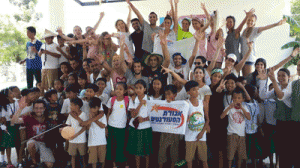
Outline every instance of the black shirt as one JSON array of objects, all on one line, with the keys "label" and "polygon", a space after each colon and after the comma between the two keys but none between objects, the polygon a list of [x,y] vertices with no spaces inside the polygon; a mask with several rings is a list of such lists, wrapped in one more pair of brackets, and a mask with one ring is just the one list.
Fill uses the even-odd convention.
[{"label": "black shirt", "polygon": [[135,30],[130,36],[134,44],[135,48],[135,57],[136,57],[140,59],[142,58],[145,52],[142,48],[143,36],[143,35],[144,34],[142,30],[140,33],[137,33]]},{"label": "black shirt", "polygon": [[167,74],[163,74],[161,71],[162,68],[160,67],[158,68],[154,71],[152,71],[152,70],[149,66],[145,68],[143,73],[143,77],[144,76],[148,77],[149,83],[151,83],[153,79],[153,78],[157,77],[161,79],[162,79],[162,84],[163,86],[167,85],[167,76],[168,76]]}]

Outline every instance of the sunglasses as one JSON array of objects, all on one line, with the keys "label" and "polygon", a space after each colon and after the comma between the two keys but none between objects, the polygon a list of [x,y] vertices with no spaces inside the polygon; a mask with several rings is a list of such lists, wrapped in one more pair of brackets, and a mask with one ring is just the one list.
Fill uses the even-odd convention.
[{"label": "sunglasses", "polygon": [[199,62],[194,62],[194,65],[201,65],[201,63]]}]

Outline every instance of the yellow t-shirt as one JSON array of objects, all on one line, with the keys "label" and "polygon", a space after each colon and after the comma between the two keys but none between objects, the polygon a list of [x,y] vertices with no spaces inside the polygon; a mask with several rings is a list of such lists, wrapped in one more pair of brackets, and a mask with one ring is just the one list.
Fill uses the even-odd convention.
[{"label": "yellow t-shirt", "polygon": [[193,34],[190,32],[184,32],[180,26],[178,26],[178,32],[177,41],[188,38],[193,37]]}]

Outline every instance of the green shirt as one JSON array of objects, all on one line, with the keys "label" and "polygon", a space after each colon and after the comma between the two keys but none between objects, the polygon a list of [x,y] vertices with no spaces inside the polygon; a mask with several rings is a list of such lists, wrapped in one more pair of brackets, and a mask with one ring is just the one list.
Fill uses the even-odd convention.
[{"label": "green shirt", "polygon": [[183,31],[181,27],[179,25],[178,28],[178,32],[177,41],[192,37],[193,37],[193,34],[191,32],[187,32]]}]

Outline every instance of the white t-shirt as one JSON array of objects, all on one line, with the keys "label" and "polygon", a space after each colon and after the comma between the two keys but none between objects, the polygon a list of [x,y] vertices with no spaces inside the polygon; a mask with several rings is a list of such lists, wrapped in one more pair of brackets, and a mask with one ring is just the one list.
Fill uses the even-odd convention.
[{"label": "white t-shirt", "polygon": [[103,92],[99,97],[99,98],[104,106],[105,105],[106,105],[109,99],[109,96],[105,93]]},{"label": "white t-shirt", "polygon": [[[197,139],[198,134],[203,130],[205,123],[204,113],[203,108],[203,102],[202,100],[198,100],[199,105],[196,107],[188,100],[186,101],[189,103],[189,107],[187,123],[185,135],[185,141],[196,141]],[[198,140],[200,141],[206,141],[206,131],[205,131],[201,139]]]},{"label": "white t-shirt", "polygon": [[[131,55],[132,56],[134,56],[133,42],[131,38],[130,37],[130,33],[128,32],[118,32],[118,33],[120,36],[123,35],[125,36],[125,44],[127,45],[129,52]],[[124,56],[125,60],[128,60],[128,56],[126,52],[124,52]],[[120,41],[118,38],[118,43],[120,46]]]},{"label": "white t-shirt", "polygon": [[[233,108],[229,110],[227,114],[228,116],[229,123],[227,129],[228,133],[227,133],[228,135],[235,134],[239,135],[240,136],[245,136],[245,123],[246,117],[244,115],[242,110],[240,109]],[[242,105],[245,110],[249,113],[249,112],[248,108],[244,105]],[[226,109],[228,106],[225,108]]]},{"label": "white t-shirt", "polygon": [[[139,116],[145,118],[149,116],[147,109],[147,103],[141,107],[139,112],[138,113],[137,117]],[[139,106],[140,102],[138,98],[137,96],[133,102],[130,98],[129,109],[130,110],[135,109]],[[149,128],[151,127],[150,122],[151,121],[147,121],[140,123],[137,129],[144,129]],[[134,127],[133,122],[135,118],[131,118],[129,125],[133,127]],[[143,100],[148,101],[147,99],[147,95],[145,95],[143,99]]]},{"label": "white t-shirt", "polygon": [[[62,53],[61,56],[59,59],[59,65],[64,62],[68,62],[68,60]],[[61,48],[63,52],[67,54],[67,46],[64,46]]]},{"label": "white t-shirt", "polygon": [[[75,134],[79,132],[82,128],[79,124],[79,122],[74,118],[70,115],[69,115],[67,119],[66,124],[69,125],[75,129]],[[85,131],[72,140],[68,141],[71,143],[86,143],[87,139],[86,141],[86,131]],[[88,119],[88,117],[86,113],[85,112],[81,112],[81,115],[80,113],[79,118],[83,120],[83,121],[87,121]]]},{"label": "white t-shirt", "polygon": [[15,103],[11,103],[7,105],[7,112],[3,107],[2,109],[2,113],[1,117],[5,117],[6,119],[6,121],[11,121],[11,116],[17,112],[19,108],[19,106],[18,101],[13,102]]},{"label": "white t-shirt", "polygon": [[[88,145],[89,147],[92,146],[106,145],[107,144],[105,132],[105,128],[102,128],[99,126],[94,122],[92,122],[89,130]],[[98,120],[98,121],[102,123],[106,126],[107,126],[107,121],[106,116],[104,113],[103,117]]]},{"label": "white t-shirt", "polygon": [[212,95],[212,93],[210,87],[207,85],[205,85],[201,88],[199,88],[199,94],[198,99],[200,100],[204,100],[205,96],[208,95]]},{"label": "white t-shirt", "polygon": [[[189,74],[190,69],[188,63],[184,64],[186,65],[182,65],[180,69],[176,69],[172,64],[170,64],[169,69],[170,69],[176,73],[179,73],[183,75],[185,80],[188,80]],[[172,78],[171,74],[168,74],[168,78],[170,85],[172,82]]]},{"label": "white t-shirt", "polygon": [[184,87],[183,87],[179,93],[178,91],[176,98],[175,96],[175,101],[178,100],[187,100],[188,99],[188,95]]},{"label": "white t-shirt", "polygon": [[[109,115],[108,124],[109,125],[113,127],[120,128],[124,128],[126,127],[127,117],[125,102],[124,100],[120,101],[119,101],[116,99],[113,106],[113,110],[110,116]],[[107,103],[107,106],[110,110],[112,105],[111,100],[112,99],[111,97]]]},{"label": "white t-shirt", "polygon": [[29,112],[32,112],[33,110],[33,105],[29,105],[31,106],[26,106],[22,111],[20,115],[23,115]]},{"label": "white t-shirt", "polygon": [[[59,68],[59,58],[56,58],[48,54],[43,54],[41,55],[42,65],[42,69],[55,69]],[[43,49],[53,53],[60,54],[58,50],[57,52],[56,46],[57,47],[59,46],[55,43],[49,44],[51,45],[44,43],[41,47],[41,49]]]},{"label": "white t-shirt", "polygon": [[[204,74],[205,72],[204,80],[205,78],[205,84],[209,86],[211,84],[211,80],[210,76],[207,71],[206,68]],[[193,74],[194,70],[194,66],[193,64],[192,69],[190,72],[190,77],[191,79],[190,80],[194,79]]]},{"label": "white t-shirt", "polygon": [[[69,114],[71,111],[71,107],[70,109],[71,103],[69,98],[68,98],[66,99],[65,99],[61,110],[61,114]],[[85,112],[87,115],[89,111],[88,103],[84,101],[83,100],[83,105],[81,109],[81,111]]]}]

